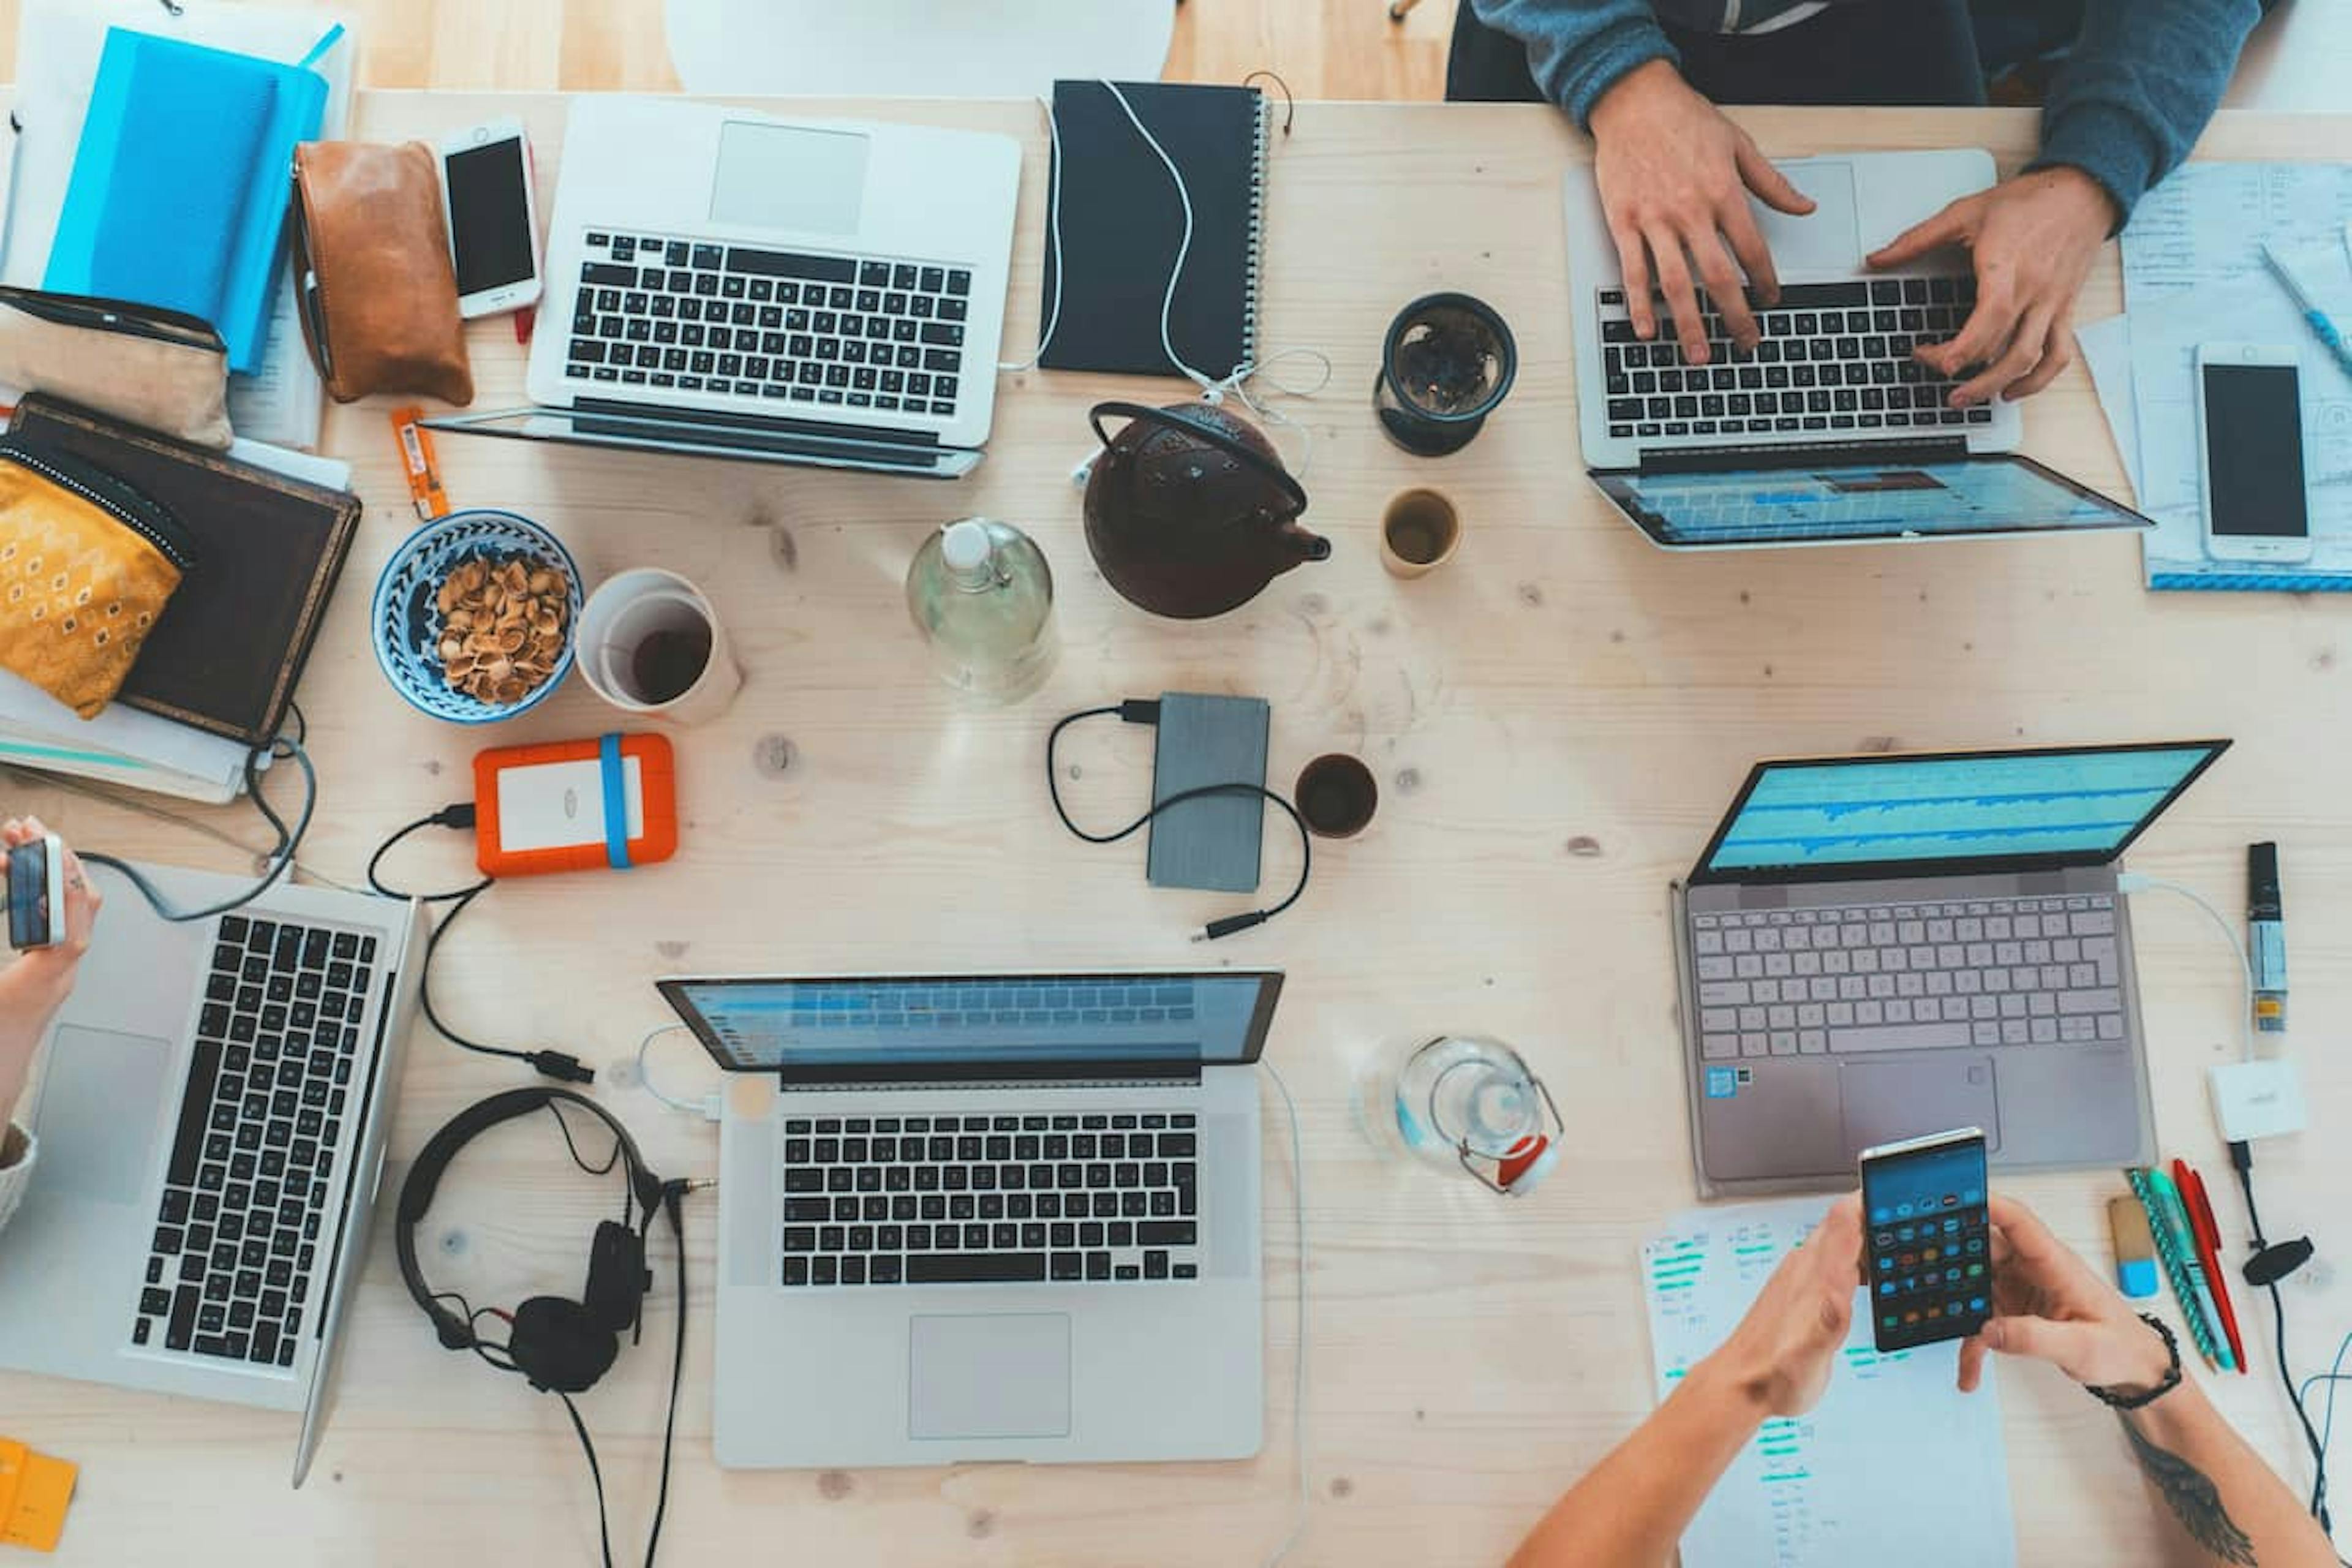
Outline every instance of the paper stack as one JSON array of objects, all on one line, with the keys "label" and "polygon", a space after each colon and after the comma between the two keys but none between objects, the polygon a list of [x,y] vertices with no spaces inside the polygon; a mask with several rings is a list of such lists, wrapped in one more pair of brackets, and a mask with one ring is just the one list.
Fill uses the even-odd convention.
[{"label": "paper stack", "polygon": [[[2322,345],[2262,259],[2264,245],[2277,247],[2320,291],[2322,306],[2338,321],[2352,321],[2352,166],[2289,163],[2199,163],[2181,168],[2144,199],[2122,237],[2127,313],[2082,329],[2077,336],[2141,509],[2159,524],[2143,542],[2147,585],[2155,589],[2352,592],[2352,380]],[[2196,350],[2200,343],[2222,341],[2288,345],[2299,352],[2305,466],[2315,552],[2309,563],[2276,565],[2211,561],[2203,551],[2195,405]]]}]

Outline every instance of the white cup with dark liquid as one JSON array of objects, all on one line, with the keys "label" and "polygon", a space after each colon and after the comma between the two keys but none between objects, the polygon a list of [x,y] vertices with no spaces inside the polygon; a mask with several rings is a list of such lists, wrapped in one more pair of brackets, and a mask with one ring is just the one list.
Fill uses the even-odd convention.
[{"label": "white cup with dark liquid", "polygon": [[625,712],[691,726],[718,717],[730,703],[742,679],[729,648],[724,630],[707,597],[689,580],[660,568],[639,568],[623,572],[604,582],[587,600],[581,616],[577,661],[583,678],[602,699]]}]

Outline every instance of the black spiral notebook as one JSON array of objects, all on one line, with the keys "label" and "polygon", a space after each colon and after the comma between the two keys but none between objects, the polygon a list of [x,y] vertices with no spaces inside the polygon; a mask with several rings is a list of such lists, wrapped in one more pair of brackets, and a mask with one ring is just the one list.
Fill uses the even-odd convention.
[{"label": "black spiral notebook", "polygon": [[[1174,180],[1104,81],[1065,80],[1055,86],[1060,245],[1047,244],[1040,321],[1054,312],[1057,277],[1061,287],[1058,320],[1038,362],[1045,368],[1139,374],[1181,375],[1161,342],[1162,303],[1184,233],[1183,209]],[[1255,357],[1264,191],[1271,105],[1256,88],[1121,82],[1118,88],[1181,173],[1192,206],[1193,232],[1169,315],[1169,340],[1184,363],[1215,379],[1226,377]]]}]

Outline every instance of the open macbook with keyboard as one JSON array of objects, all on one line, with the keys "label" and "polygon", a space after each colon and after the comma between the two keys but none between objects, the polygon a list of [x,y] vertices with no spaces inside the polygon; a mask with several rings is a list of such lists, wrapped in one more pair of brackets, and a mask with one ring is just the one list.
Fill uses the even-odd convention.
[{"label": "open macbook with keyboard", "polygon": [[[425,940],[421,905],[282,883],[238,912],[178,924],[164,921],[118,873],[93,867],[109,897],[101,937],[82,959],[76,986],[52,1024],[28,1117],[38,1149],[23,1206],[9,1227],[0,1280],[0,1365],[100,1383],[305,1414],[293,1470],[299,1487],[316,1448],[338,1340],[363,1259]],[[164,897],[184,910],[214,906],[249,889],[250,880],[142,866]]]},{"label": "open macbook with keyboard", "polygon": [[2117,886],[2118,857],[2230,744],[2226,740],[1937,754],[1883,754],[1758,763],[1673,904],[1696,1155],[1704,1194],[1850,1184],[1859,1151],[1958,1125],[1984,1129],[1992,1164],[2007,1170],[2145,1163],[2153,1152],[2152,1124],[2129,922]]},{"label": "open macbook with keyboard", "polygon": [[887,123],[790,120],[716,105],[591,93],[572,101],[565,133],[526,389],[533,406],[427,419],[437,429],[954,479],[971,470],[990,429],[1021,162],[1020,144],[1005,136]]},{"label": "open macbook with keyboard", "polygon": [[1703,365],[1685,362],[1663,294],[1655,295],[1656,339],[1636,339],[1619,261],[1589,163],[1571,166],[1564,181],[1581,448],[1593,483],[1657,546],[1675,549],[1758,547],[2152,527],[2150,521],[2020,454],[2021,405],[2001,399],[1959,410],[1948,405],[1956,383],[1916,361],[1914,350],[1954,337],[1975,305],[1975,281],[1964,253],[1948,251],[1885,273],[1868,270],[1864,257],[1955,199],[1995,183],[1992,158],[1979,149],[1846,154],[1776,164],[1817,206],[1802,218],[1749,203],[1773,257],[1781,295],[1770,308],[1749,297],[1762,337],[1751,350],[1735,349],[1723,316],[1700,289],[1709,358]]},{"label": "open macbook with keyboard", "polygon": [[1283,984],[1278,972],[812,978],[664,978],[660,991],[733,1081],[722,1130],[714,1447],[721,1465],[744,1468],[940,1464],[983,1459],[1090,1462],[1244,1458],[1262,1446],[1263,1415],[1259,1109],[1255,1070]]}]

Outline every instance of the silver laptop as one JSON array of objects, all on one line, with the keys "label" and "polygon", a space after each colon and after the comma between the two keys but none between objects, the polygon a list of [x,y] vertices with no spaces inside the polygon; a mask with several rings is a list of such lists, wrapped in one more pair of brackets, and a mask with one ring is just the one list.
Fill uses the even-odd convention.
[{"label": "silver laptop", "polygon": [[2129,920],[2116,886],[2118,857],[2230,744],[2225,740],[1939,754],[1885,754],[1758,763],[1673,904],[1695,1151],[1703,1194],[1850,1184],[1859,1150],[1958,1125],[1984,1128],[1992,1163],[2005,1170],[2143,1163],[2152,1155],[2152,1125]]},{"label": "silver laptop", "polygon": [[[420,905],[282,885],[238,913],[178,925],[163,921],[116,872],[95,867],[109,903],[71,996],[53,1024],[29,1116],[39,1151],[24,1205],[7,1231],[0,1284],[0,1366],[305,1415],[292,1474],[301,1485],[323,1426],[322,1402],[366,1245],[425,935]],[[142,865],[142,871],[181,910],[217,904],[249,888],[248,880]]]},{"label": "silver laptop", "polygon": [[1588,164],[1567,171],[1565,200],[1580,437],[1590,478],[1654,544],[1671,549],[1757,547],[2152,527],[2150,521],[2014,452],[2022,436],[2020,405],[2001,400],[1958,411],[1946,405],[1955,384],[1915,361],[1914,348],[1952,338],[1973,308],[1975,282],[1964,255],[1949,251],[1885,273],[1868,270],[1865,256],[1956,198],[1993,184],[1996,167],[1981,149],[1847,154],[1777,164],[1818,205],[1800,218],[1749,202],[1782,282],[1779,303],[1756,311],[1763,337],[1753,350],[1735,351],[1723,318],[1702,295],[1710,354],[1705,365],[1686,363],[1659,295],[1659,336],[1647,343],[1635,338],[1617,254]]},{"label": "silver laptop", "polygon": [[584,94],[570,109],[528,376],[529,407],[425,420],[436,429],[947,478],[971,471],[990,430],[1022,148],[1011,137],[897,124],[782,119],[714,104]]},{"label": "silver laptop", "polygon": [[739,1075],[722,1127],[714,1448],[720,1465],[742,1468],[1240,1458],[1259,1451],[1263,1425],[1258,1060],[1283,981],[1279,973],[661,980],[660,990],[723,1068]]}]

